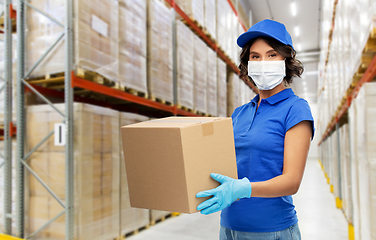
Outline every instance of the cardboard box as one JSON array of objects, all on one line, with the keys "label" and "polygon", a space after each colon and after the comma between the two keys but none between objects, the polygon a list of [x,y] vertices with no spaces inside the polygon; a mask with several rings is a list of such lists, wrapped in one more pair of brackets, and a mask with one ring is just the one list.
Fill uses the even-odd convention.
[{"label": "cardboard box", "polygon": [[187,213],[197,212],[196,207],[206,199],[194,197],[199,192],[217,187],[219,183],[209,177],[212,172],[219,173],[237,179],[237,173],[233,134],[231,118],[191,117],[169,117],[135,124],[122,127],[121,132],[130,199],[132,207]]}]

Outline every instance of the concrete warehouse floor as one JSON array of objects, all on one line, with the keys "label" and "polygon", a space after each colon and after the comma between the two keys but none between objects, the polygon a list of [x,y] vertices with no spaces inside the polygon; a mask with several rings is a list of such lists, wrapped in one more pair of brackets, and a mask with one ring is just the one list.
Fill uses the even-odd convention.
[{"label": "concrete warehouse floor", "polygon": [[[300,230],[302,235],[302,239],[307,240],[344,240],[348,239],[348,224],[341,210],[336,208],[334,195],[330,192],[330,188],[326,181],[326,179],[317,159],[308,160],[302,184],[299,191],[294,197],[294,201],[298,215]],[[129,237],[126,239],[136,240],[214,240],[219,238],[219,213],[206,216],[199,213],[193,214],[181,214],[180,216],[170,218],[153,226],[146,230],[142,231],[138,234]]]}]

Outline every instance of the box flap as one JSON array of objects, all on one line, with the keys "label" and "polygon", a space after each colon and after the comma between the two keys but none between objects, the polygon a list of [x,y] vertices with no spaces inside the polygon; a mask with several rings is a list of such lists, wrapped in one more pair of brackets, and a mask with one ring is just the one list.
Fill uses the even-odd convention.
[{"label": "box flap", "polygon": [[227,118],[215,117],[166,117],[168,118],[157,119],[140,123],[129,125],[122,127],[123,128],[180,128],[192,126],[208,122],[212,122],[225,119]]}]

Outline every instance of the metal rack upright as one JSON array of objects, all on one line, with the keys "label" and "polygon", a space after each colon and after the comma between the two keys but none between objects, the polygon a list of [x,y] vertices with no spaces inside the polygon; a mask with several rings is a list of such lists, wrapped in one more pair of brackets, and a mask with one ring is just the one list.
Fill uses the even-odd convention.
[{"label": "metal rack upright", "polygon": [[[73,91],[71,83],[71,75],[73,60],[73,0],[66,0],[65,17],[65,24],[61,23],[50,16],[24,0],[18,0],[17,3],[17,37],[18,41],[17,48],[18,57],[17,68],[17,124],[18,128],[17,147],[17,205],[17,237],[24,238],[24,180],[24,174],[25,168],[33,175],[60,204],[65,209],[45,224],[38,230],[26,238],[29,238],[35,235],[65,213],[66,225],[66,239],[73,239],[74,214],[73,210]],[[65,118],[63,122],[66,126],[65,165],[66,178],[65,189],[66,189],[65,202],[58,198],[53,192],[38,176],[30,167],[27,162],[32,153],[50,137],[54,134],[54,131],[50,132],[36,147],[29,152],[25,154],[25,101],[24,97],[25,85]],[[63,38],[65,41],[65,99],[65,114],[60,111],[45,97],[40,93],[25,80],[31,73],[54,48]],[[25,12],[27,6],[37,11],[52,21],[59,25],[64,27],[64,30],[54,43],[25,75]]]},{"label": "metal rack upright", "polygon": [[4,75],[4,79],[0,79],[4,82],[4,84],[0,91],[4,91],[4,155],[3,157],[4,161],[0,167],[3,167],[4,175],[4,201],[3,205],[4,223],[4,234],[11,234],[12,228],[12,219],[15,217],[12,214],[12,134],[13,127],[12,120],[12,51],[12,19],[13,15],[12,2],[11,0],[5,0],[4,7]]}]

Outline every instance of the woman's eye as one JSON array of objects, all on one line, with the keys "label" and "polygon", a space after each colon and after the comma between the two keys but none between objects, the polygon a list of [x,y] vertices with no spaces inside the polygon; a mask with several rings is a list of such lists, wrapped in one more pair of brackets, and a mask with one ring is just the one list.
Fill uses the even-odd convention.
[{"label": "woman's eye", "polygon": [[254,59],[259,58],[259,56],[254,56],[256,55],[250,57]]},{"label": "woman's eye", "polygon": [[276,54],[271,54],[270,57],[276,57]]}]

